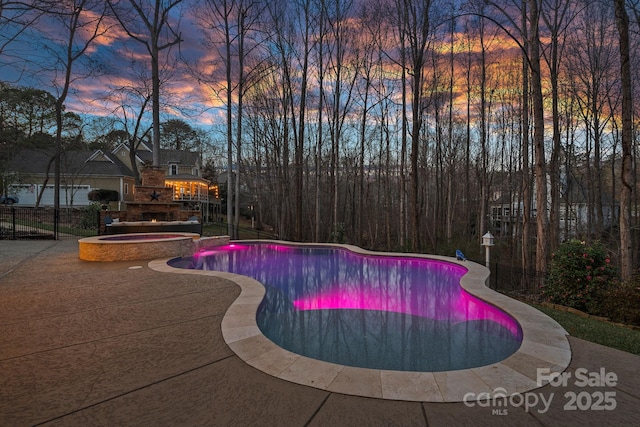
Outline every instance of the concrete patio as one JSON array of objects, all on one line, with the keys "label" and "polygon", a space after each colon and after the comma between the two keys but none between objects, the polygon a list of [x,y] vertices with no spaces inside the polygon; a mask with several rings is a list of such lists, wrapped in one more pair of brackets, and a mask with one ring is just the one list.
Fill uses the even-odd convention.
[{"label": "concrete patio", "polygon": [[[267,375],[241,361],[224,342],[221,330],[222,316],[241,291],[234,283],[221,278],[163,273],[150,269],[145,261],[90,262],[78,260],[78,241],[1,241],[0,246],[0,426],[48,425],[83,426],[107,426],[276,425],[280,426],[325,425],[400,425],[459,426],[508,425],[561,426],[640,425],[640,357],[570,337],[573,357],[567,373],[572,374],[566,386],[546,386],[530,393],[530,399],[543,397],[551,402],[547,408],[539,401],[527,410],[515,400],[505,407],[442,403],[406,402],[345,395],[295,384]],[[580,387],[575,379],[577,368],[589,373],[608,371],[617,375],[616,385]],[[566,410],[572,392],[580,393],[579,405],[595,403],[600,393],[609,393],[609,410],[582,409]]]}]

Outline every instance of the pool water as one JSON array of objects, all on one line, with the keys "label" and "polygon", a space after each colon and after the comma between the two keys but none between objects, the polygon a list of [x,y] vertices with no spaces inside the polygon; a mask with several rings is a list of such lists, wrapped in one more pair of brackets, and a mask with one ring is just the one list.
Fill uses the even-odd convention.
[{"label": "pool water", "polygon": [[257,243],[229,245],[213,248],[190,257],[172,260],[170,264],[175,267],[234,272],[251,277],[265,285],[266,293],[257,313],[257,324],[264,335],[285,349],[312,358],[344,365],[376,369],[431,372],[464,369],[488,365],[505,359],[518,349],[522,340],[522,332],[517,322],[503,311],[467,293],[459,284],[466,270],[463,266],[438,260],[410,257],[364,256],[339,247],[306,247]]}]

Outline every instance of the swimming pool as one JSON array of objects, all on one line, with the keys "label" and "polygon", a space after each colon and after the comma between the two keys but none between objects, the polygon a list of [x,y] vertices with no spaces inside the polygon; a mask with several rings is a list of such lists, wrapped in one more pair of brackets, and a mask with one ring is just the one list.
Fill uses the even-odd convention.
[{"label": "swimming pool", "polygon": [[[361,368],[328,362],[304,356],[284,349],[265,336],[257,324],[256,314],[265,297],[266,291],[262,283],[248,276],[220,271],[200,270],[174,267],[176,260],[171,258],[160,258],[149,262],[148,267],[156,271],[167,273],[169,278],[173,274],[210,277],[211,292],[232,283],[239,288],[240,294],[227,308],[221,320],[213,312],[212,321],[219,322],[225,343],[239,359],[263,373],[279,379],[330,392],[384,399],[424,402],[466,402],[470,392],[479,399],[483,396],[521,395],[540,387],[536,377],[541,370],[557,376],[568,368],[572,355],[566,331],[554,320],[530,306],[489,289],[486,285],[489,275],[488,269],[478,263],[458,261],[454,258],[432,255],[404,254],[372,252],[350,245],[334,245],[330,247],[343,248],[360,255],[415,258],[438,260],[464,267],[467,271],[460,280],[460,286],[468,293],[501,309],[517,320],[522,332],[522,342],[517,351],[502,361],[485,366],[451,371],[424,372]],[[297,247],[327,247],[327,244],[301,244],[271,240],[261,240],[256,242]]]},{"label": "swimming pool", "polygon": [[266,293],[257,310],[256,321],[262,333],[276,344],[296,354],[336,364],[373,369],[432,372],[459,370],[489,365],[505,359],[518,350],[524,337],[517,321],[498,308],[470,294],[460,286],[460,280],[467,270],[464,266],[440,260],[399,256],[364,255],[336,247],[310,247],[268,243],[237,243],[208,249],[189,258],[174,259],[168,263],[174,267],[213,271],[225,271],[254,278],[265,286]]}]

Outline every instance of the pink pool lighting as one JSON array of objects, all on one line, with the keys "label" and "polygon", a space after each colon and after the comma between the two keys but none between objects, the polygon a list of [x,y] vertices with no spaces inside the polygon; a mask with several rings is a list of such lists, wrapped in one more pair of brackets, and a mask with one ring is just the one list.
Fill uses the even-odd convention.
[{"label": "pink pool lighting", "polygon": [[299,310],[353,309],[360,310],[374,310],[400,313],[438,320],[446,320],[457,322],[476,320],[490,320],[503,326],[515,335],[519,333],[519,328],[512,318],[501,310],[477,299],[461,289],[458,297],[445,307],[428,304],[413,307],[397,295],[390,295],[383,292],[378,292],[361,286],[356,288],[350,288],[345,290],[339,289],[305,298],[292,301],[295,308]]},{"label": "pink pool lighting", "polygon": [[197,252],[192,255],[194,259],[204,258],[218,254],[224,254],[233,251],[245,250],[249,248],[245,245],[230,243],[231,244],[222,245],[211,247],[206,247],[201,249]]},{"label": "pink pool lighting", "polygon": [[341,247],[323,246],[284,245],[270,243],[242,242],[207,249],[188,259],[174,261],[174,266],[207,270],[226,271],[251,277],[263,284],[267,290],[256,314],[256,322],[262,333],[276,344],[292,352],[333,363],[377,369],[420,371],[442,371],[484,366],[504,359],[517,350],[522,342],[522,332],[519,324],[503,310],[468,293],[459,283],[468,271],[462,264],[438,259],[414,256],[364,255]]}]

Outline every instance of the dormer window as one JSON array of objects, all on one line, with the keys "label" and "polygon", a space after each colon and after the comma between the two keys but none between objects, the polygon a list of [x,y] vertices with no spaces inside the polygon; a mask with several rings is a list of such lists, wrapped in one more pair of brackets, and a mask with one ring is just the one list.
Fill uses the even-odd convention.
[{"label": "dormer window", "polygon": [[169,167],[169,175],[177,175],[178,173],[178,165],[176,164],[170,164]]}]

